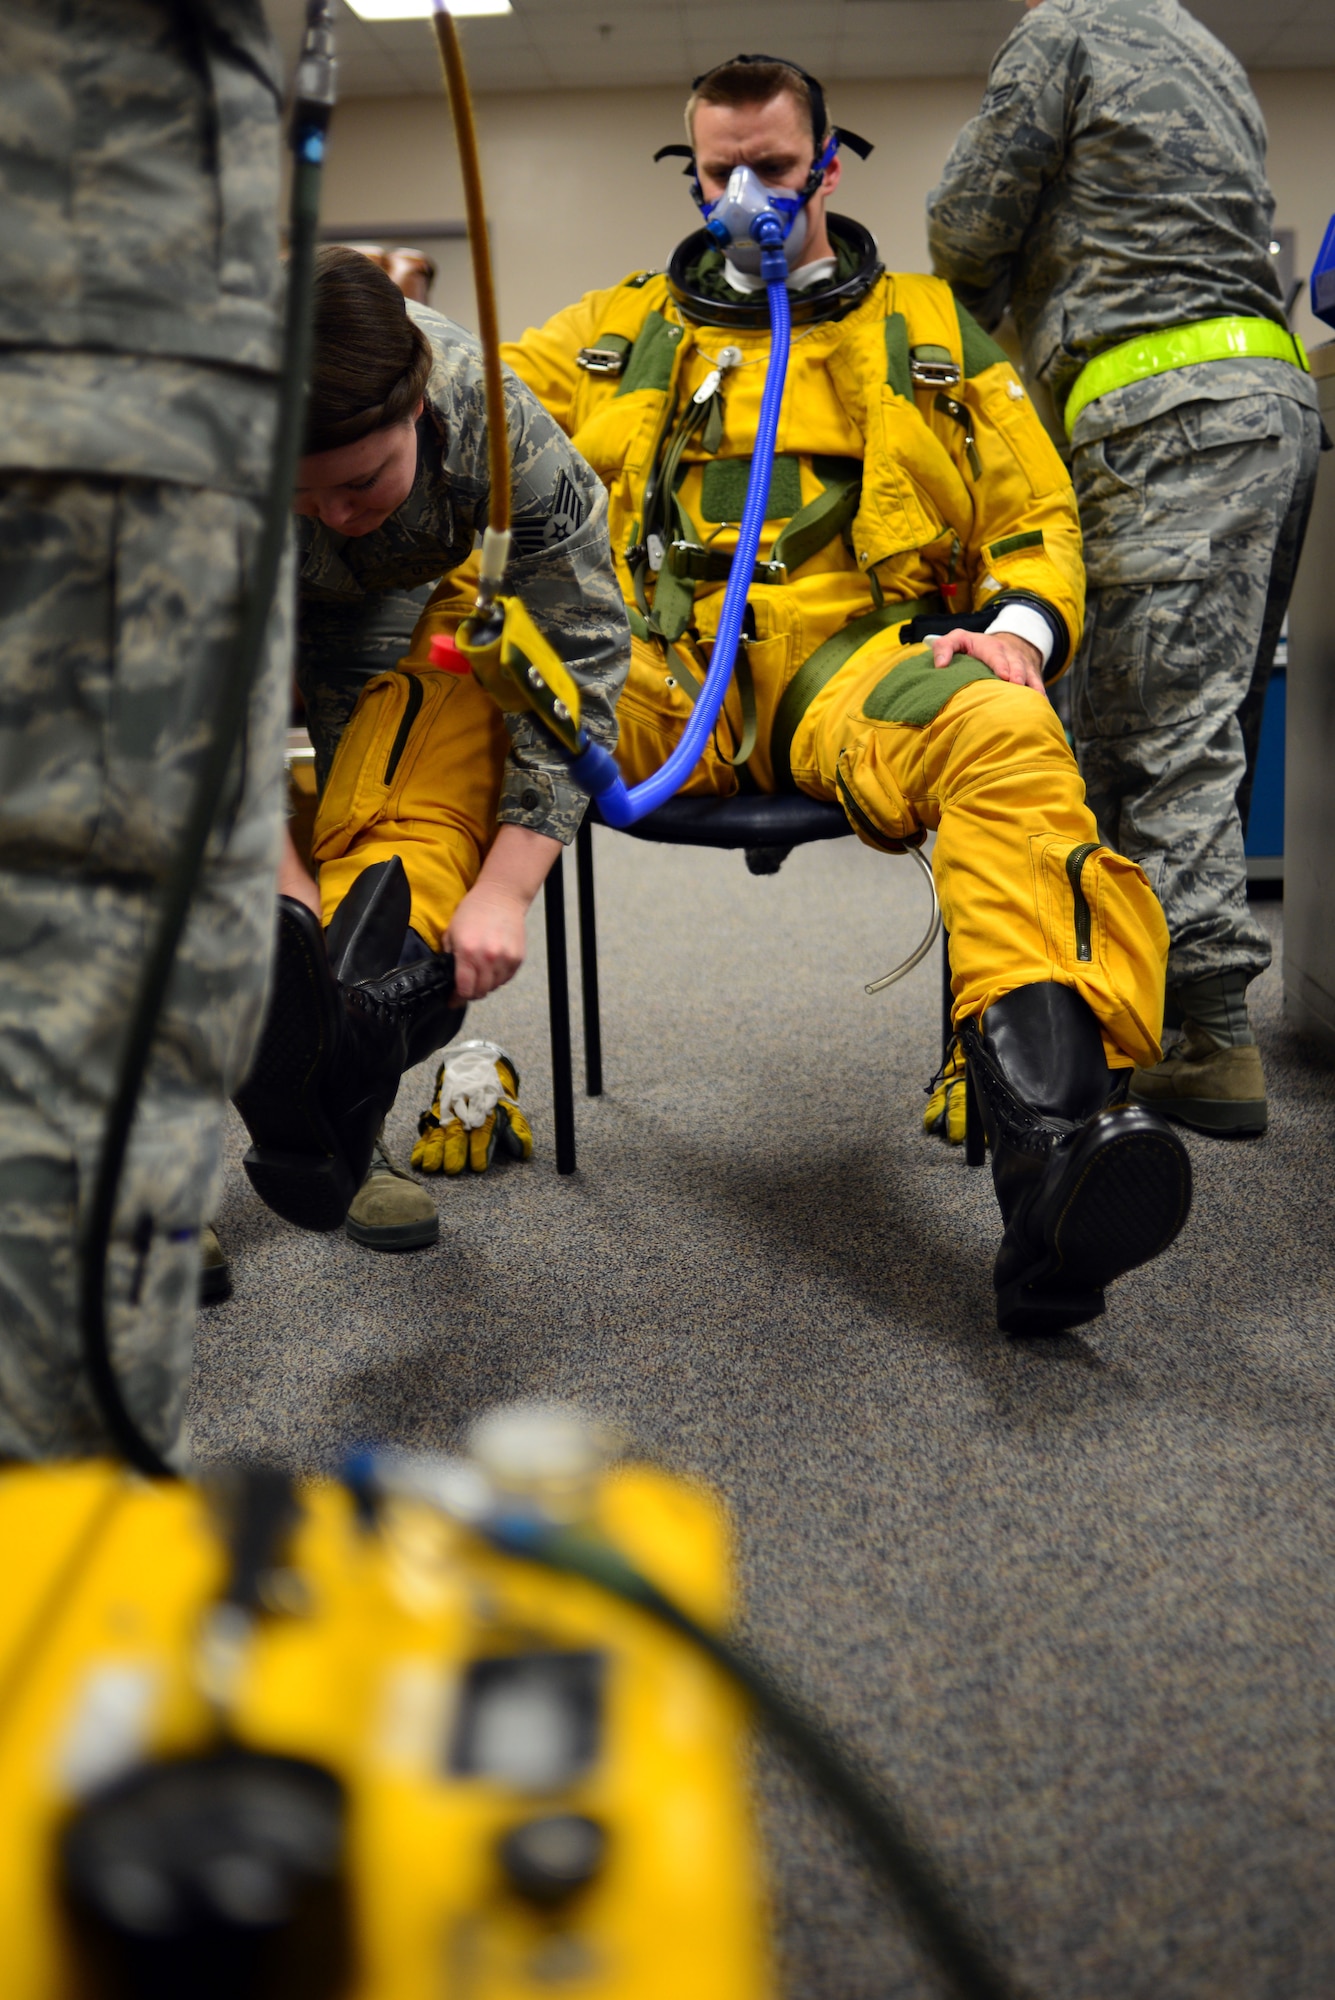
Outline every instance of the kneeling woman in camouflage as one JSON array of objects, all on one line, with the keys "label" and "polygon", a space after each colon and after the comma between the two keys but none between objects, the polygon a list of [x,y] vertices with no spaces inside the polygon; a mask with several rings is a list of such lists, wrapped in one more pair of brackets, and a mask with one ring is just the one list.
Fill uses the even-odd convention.
[{"label": "kneeling woman in camouflage", "polygon": [[[537,724],[526,716],[503,718],[474,682],[432,669],[424,637],[394,661],[407,595],[437,582],[430,632],[468,614],[474,593],[464,572],[488,515],[487,444],[479,349],[473,339],[438,313],[405,301],[387,276],[360,254],[336,247],[320,254],[311,409],[296,498],[300,547],[299,672],[322,790],[314,844],[319,891],[290,851],[280,882],[280,945],[274,994],[255,1066],[236,1102],[254,1140],[245,1164],[258,1193],[278,1212],[303,1228],[337,1228],[354,1202],[355,1234],[381,1248],[425,1240],[396,1212],[394,1179],[376,1141],[402,1072],[454,1038],[466,1004],[505,984],[523,963],[526,912],[562,847],[574,837],[586,802]],[[513,552],[506,581],[558,649],[581,689],[585,727],[605,746],[615,743],[614,703],[628,667],[629,631],[608,548],[606,500],[601,485],[531,394],[513,379],[506,385],[513,481]],[[517,1076],[503,1052],[482,1043],[455,1051],[454,1104],[441,1107],[445,1131],[427,1134],[431,1165],[485,1167],[499,1135],[521,1150],[528,1134],[514,1101]]]}]

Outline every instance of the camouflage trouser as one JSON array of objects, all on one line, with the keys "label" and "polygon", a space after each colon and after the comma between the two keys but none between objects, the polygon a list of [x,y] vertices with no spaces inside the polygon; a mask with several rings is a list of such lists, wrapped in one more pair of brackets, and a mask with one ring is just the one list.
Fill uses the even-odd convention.
[{"label": "camouflage trouser", "polygon": [[1268,939],[1247,908],[1243,839],[1262,705],[1311,501],[1320,431],[1316,413],[1287,395],[1264,393],[1180,404],[1142,425],[1078,446],[1072,459],[1090,587],[1085,634],[1074,671],[1073,726],[1077,757],[1103,841],[1143,866],[1163,906],[1170,930],[1169,988],[1214,973],[1239,970],[1252,978],[1270,963]]},{"label": "camouflage trouser", "polygon": [[[79,1360],[77,1244],[128,1016],[163,881],[191,795],[211,692],[230,661],[241,582],[255,550],[260,510],[243,497],[146,480],[13,474],[0,479],[0,1457],[93,1453],[108,1444]],[[273,930],[273,879],[281,814],[281,746],[288,692],[290,620],[283,588],[245,743],[180,954],[122,1185],[107,1286],[115,1357],[132,1411],[160,1450],[174,1442],[189,1374],[198,1277],[198,1230],[211,1208],[225,1099],[241,1078],[258,1028]]]},{"label": "camouflage trouser", "polygon": [[323,791],[338,743],[367,681],[395,667],[408,650],[412,634],[434,587],[430,583],[417,589],[373,594],[349,604],[320,602],[303,596],[299,602],[296,677],[314,750],[317,788]]}]

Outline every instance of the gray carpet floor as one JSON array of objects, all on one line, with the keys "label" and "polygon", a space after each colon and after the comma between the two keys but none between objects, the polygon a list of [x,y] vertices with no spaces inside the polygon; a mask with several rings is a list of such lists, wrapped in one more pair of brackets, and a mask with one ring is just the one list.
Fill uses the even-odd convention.
[{"label": "gray carpet floor", "polygon": [[[989,1176],[921,1132],[922,1087],[938,1061],[938,960],[875,1000],[861,990],[917,941],[926,897],[917,872],[846,841],[798,852],[775,880],[751,879],[740,858],[653,848],[598,834],[607,1094],[578,1104],[580,1172],[554,1173],[541,918],[521,978],[470,1018],[516,1052],[539,1149],[533,1163],[434,1187],[443,1223],[438,1248],[395,1258],[288,1229],[230,1170],[219,1225],[236,1270],[234,1299],[203,1316],[191,1413],[197,1453],[328,1465],[352,1439],[444,1447],[481,1406],[534,1392],[571,1399],[618,1422],[647,1454],[706,1477],[728,1501],[739,1534],[746,1631],[905,1804],[1023,1988],[1051,2000],[1327,2000],[1335,1990],[1335,1579],[1332,1575],[1332,1179],[1335,1074],[1285,1029],[1277,966],[1253,991],[1271,1091],[1271,1131],[1258,1143],[1193,1140],[1195,1215],[1169,1255],[1114,1287],[1106,1319],[1056,1343],[1008,1343],[994,1329],[989,1274],[998,1228]],[[762,1783],[783,1990],[793,2000],[879,2000],[940,1990],[830,1818],[767,1752]],[[407,1078],[390,1132],[405,1157],[431,1072]],[[1280,904],[1261,909],[1279,948]]]}]

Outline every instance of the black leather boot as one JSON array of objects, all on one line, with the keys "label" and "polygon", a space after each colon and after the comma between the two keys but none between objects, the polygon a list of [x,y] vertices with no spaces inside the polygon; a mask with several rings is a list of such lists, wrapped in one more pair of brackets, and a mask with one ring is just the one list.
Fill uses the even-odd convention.
[{"label": "black leather boot", "polygon": [[304,904],[280,896],[278,950],[270,1005],[250,1075],[234,1101],[254,1141],[242,1162],[254,1188],[269,1207],[299,1227],[322,1232],[340,1227],[369,1167],[375,1137],[394,1100],[402,1071],[424,1060],[456,1034],[466,1011],[449,1003],[454,978],[453,959],[447,953],[347,984],[334,979],[319,921]]},{"label": "black leather boot", "polygon": [[344,983],[355,983],[378,977],[400,965],[411,916],[411,887],[398,855],[363,870],[349,890],[324,933],[327,957],[334,978]]},{"label": "black leather boot", "polygon": [[1161,1253],[1177,1236],[1190,1210],[1191,1164],[1182,1141],[1164,1119],[1144,1107],[1123,1102],[1130,1073],[1108,1070],[1096,1017],[1086,1001],[1070,987],[1044,982],[1017,989],[992,1005],[981,1019],[962,1022],[959,1035],[979,1099],[992,1156],[994,1183],[1005,1226],[994,1274],[1000,1328],[1011,1334],[1054,1334],[1095,1318],[1104,1311],[1104,1286]]}]

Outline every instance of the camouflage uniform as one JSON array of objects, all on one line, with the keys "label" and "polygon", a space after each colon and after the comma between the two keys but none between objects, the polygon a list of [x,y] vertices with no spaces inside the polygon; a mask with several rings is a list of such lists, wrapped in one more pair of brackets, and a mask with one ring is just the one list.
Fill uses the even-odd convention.
[{"label": "camouflage uniform", "polygon": [[[1319,431],[1313,387],[1305,372],[1282,361],[1242,359],[1199,364],[1133,384],[1086,404],[1073,429],[1072,462],[1090,585],[1085,636],[1073,674],[1075,746],[1103,839],[1143,865],[1165,909],[1171,935],[1169,988],[1210,974],[1264,970],[1270,947],[1246,906],[1243,827],[1264,694],[1311,498]],[[1061,410],[1084,364],[1112,345],[1159,328],[1224,317],[1284,319],[1269,243],[1274,204],[1264,175],[1265,124],[1240,64],[1174,0],[1047,0],[1019,23],[994,61],[981,111],[960,136],[927,207],[934,266],[989,327],[1010,307],[1021,337],[1028,376]]]},{"label": "camouflage uniform", "polygon": [[[0,1456],[70,1455],[107,1448],[79,1361],[76,1248],[134,988],[194,781],[213,687],[230,662],[241,595],[254,559],[272,435],[280,326],[276,227],[280,90],[258,0],[204,0],[188,10],[141,0],[0,0],[0,178],[6,209],[0,320]],[[108,1287],[115,1354],[133,1411],[160,1449],[175,1439],[191,1361],[200,1227],[213,1193],[224,1099],[244,1069],[259,1021],[270,941],[290,618],[279,608],[268,661],[178,964],[137,1124],[116,1221]]]},{"label": "camouflage uniform", "polygon": [[[407,650],[411,592],[466,565],[487,517],[489,487],[485,401],[480,350],[475,339],[442,315],[410,301],[408,308],[436,354],[418,427],[418,472],[409,497],[376,532],[346,538],[309,519],[299,522],[300,568],[298,674],[322,783],[361,686]],[[609,748],[616,742],[615,705],[629,662],[629,628],[608,545],[606,495],[601,484],[530,391],[506,371],[513,496],[512,553],[504,587],[518,596],[556,647],[582,690],[581,720],[593,739]],[[587,800],[536,720],[525,714],[505,717],[510,741],[497,818],[569,843],[577,831]]]}]

